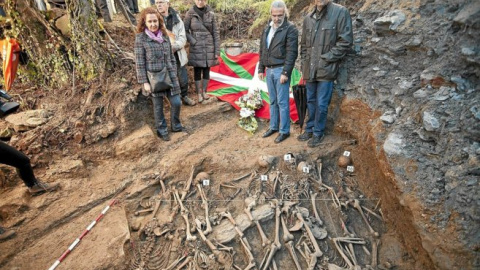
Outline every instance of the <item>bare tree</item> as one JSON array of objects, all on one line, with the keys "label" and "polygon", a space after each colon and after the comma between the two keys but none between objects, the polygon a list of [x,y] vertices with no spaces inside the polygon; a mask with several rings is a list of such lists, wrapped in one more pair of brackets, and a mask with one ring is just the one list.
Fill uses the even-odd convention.
[{"label": "bare tree", "polygon": [[37,10],[34,0],[9,0],[6,5],[6,13],[12,20],[11,27],[6,33],[15,38],[21,43],[23,49],[28,53],[31,64],[37,78],[42,78],[45,84],[53,86],[62,86],[78,78],[87,81],[97,77],[112,64],[112,57],[103,42],[100,33],[100,29],[92,2],[88,0],[66,0],[67,12],[72,34],[68,36],[63,35],[54,25],[52,20],[48,16],[49,12],[44,12]]}]

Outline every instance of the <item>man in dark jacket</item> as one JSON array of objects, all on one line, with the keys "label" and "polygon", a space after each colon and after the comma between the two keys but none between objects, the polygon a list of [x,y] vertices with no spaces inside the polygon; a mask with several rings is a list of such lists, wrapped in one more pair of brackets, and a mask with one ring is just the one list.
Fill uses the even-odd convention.
[{"label": "man in dark jacket", "polygon": [[320,144],[324,136],[324,132],[326,124],[328,108],[332,95],[333,87],[333,82],[337,77],[340,61],[347,53],[350,49],[353,42],[353,36],[351,18],[349,12],[345,7],[331,2],[331,0],[315,0],[315,9],[304,18],[300,45],[301,53],[303,78],[306,79],[308,118],[305,132],[297,138],[301,141],[308,141],[308,147],[315,147]]},{"label": "man in dark jacket", "polygon": [[266,81],[269,94],[270,104],[270,125],[268,130],[264,133],[262,137],[268,137],[277,132],[280,132],[274,142],[278,144],[290,136],[290,117],[289,98],[290,78],[298,53],[298,31],[292,23],[287,20],[288,12],[285,4],[282,0],[277,0],[272,3],[270,11],[271,15],[271,22],[263,32],[260,42],[260,59],[258,73],[259,78],[263,80],[266,71]]}]

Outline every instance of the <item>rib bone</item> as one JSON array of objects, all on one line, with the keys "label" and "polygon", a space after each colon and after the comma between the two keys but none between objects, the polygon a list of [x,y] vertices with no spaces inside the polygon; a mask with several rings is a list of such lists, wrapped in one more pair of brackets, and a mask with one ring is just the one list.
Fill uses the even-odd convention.
[{"label": "rib bone", "polygon": [[313,234],[312,231],[308,225],[303,218],[303,216],[301,212],[297,210],[293,212],[296,213],[297,218],[303,223],[303,226],[307,232],[308,237],[312,243],[313,246],[315,250],[316,251],[311,254],[311,257],[316,257],[318,258],[322,256],[324,254],[323,253],[318,245],[317,240]]}]

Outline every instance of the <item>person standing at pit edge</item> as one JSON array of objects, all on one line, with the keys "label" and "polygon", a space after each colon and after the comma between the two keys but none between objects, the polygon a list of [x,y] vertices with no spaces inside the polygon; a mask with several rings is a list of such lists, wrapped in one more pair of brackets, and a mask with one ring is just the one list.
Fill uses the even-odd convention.
[{"label": "person standing at pit edge", "polygon": [[181,92],[181,98],[184,104],[190,106],[196,105],[196,102],[188,97],[188,75],[186,65],[188,61],[187,53],[184,47],[185,47],[187,39],[186,38],[186,34],[184,24],[177,12],[172,8],[170,6],[169,0],[156,0],[155,4],[158,10],[163,17],[164,21],[166,27],[169,32],[170,39],[177,66],[177,73],[179,81]]},{"label": "person standing at pit edge", "polygon": [[219,64],[218,60],[220,53],[220,38],[215,15],[212,8],[208,5],[206,0],[195,0],[195,5],[188,10],[185,17],[185,28],[187,35],[188,42],[190,43],[190,51],[188,65],[193,66],[194,68],[194,75],[195,85],[198,96],[198,102],[200,103],[210,98],[206,94],[209,78],[210,67],[215,66]]},{"label": "person standing at pit edge", "polygon": [[302,63],[302,68],[303,76],[306,81],[308,118],[306,126],[305,132],[296,138],[300,141],[308,141],[307,145],[311,147],[319,146],[324,137],[328,110],[331,99],[333,88],[333,83],[337,76],[340,62],[345,56],[352,46],[353,40],[352,24],[349,12],[345,7],[331,2],[331,0],[315,0],[315,9],[304,18],[300,46],[300,52]]},{"label": "person standing at pit edge", "polygon": [[[173,55],[167,31],[164,24],[162,15],[158,11],[156,7],[147,7],[141,12],[136,31],[137,32],[134,47],[136,70],[138,83],[143,84],[142,93],[145,96],[152,96],[156,129],[157,136],[166,141],[170,141],[170,138],[164,113],[164,97],[168,98],[170,102],[170,108],[171,128],[172,132],[181,132],[185,130],[180,121],[180,111],[181,107],[180,90],[177,74],[175,57]],[[147,76],[147,72],[160,72],[165,66],[173,84],[173,87],[165,91],[155,92],[150,84]]]},{"label": "person standing at pit edge", "polygon": [[273,1],[270,9],[271,21],[263,32],[260,42],[260,59],[259,63],[258,76],[260,80],[264,80],[264,74],[266,71],[266,80],[270,101],[270,124],[269,129],[261,136],[264,138],[268,137],[277,132],[280,132],[274,142],[278,144],[290,136],[290,112],[289,99],[290,79],[298,54],[298,31],[292,23],[287,20],[288,15],[288,11],[283,1]]}]

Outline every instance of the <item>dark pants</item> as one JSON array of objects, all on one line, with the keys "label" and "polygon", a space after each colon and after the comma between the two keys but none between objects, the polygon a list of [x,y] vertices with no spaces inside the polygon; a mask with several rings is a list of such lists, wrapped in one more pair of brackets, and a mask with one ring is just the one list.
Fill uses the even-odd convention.
[{"label": "dark pants", "polygon": [[209,77],[210,67],[194,67],[194,79],[195,81],[199,81],[202,80],[202,73],[203,75],[203,79],[205,80],[209,80]]},{"label": "dark pants", "polygon": [[188,95],[188,74],[186,65],[182,66],[180,66],[180,61],[177,53],[175,53],[175,55],[177,66],[177,76],[179,81],[181,92],[181,97],[184,97]]},{"label": "dark pants", "polygon": [[31,166],[29,158],[26,155],[5,143],[0,141],[0,163],[15,167],[18,171],[19,175],[26,185],[27,187],[31,187],[36,183],[36,179],[34,175],[33,170]]},{"label": "dark pants", "polygon": [[[164,114],[164,96],[155,96],[151,98],[153,102],[154,115],[156,126],[157,131],[162,135],[164,135],[168,133],[167,125]],[[181,130],[182,126],[180,122],[180,114],[181,102],[180,95],[176,95],[172,96],[171,91],[167,91],[165,96],[169,99],[170,103],[171,110],[170,114],[171,118],[171,129],[175,131]]]}]

